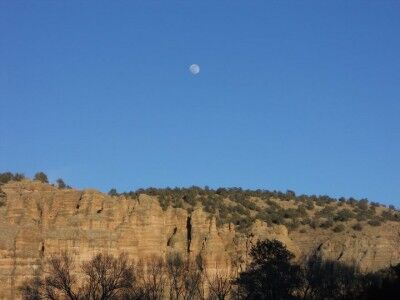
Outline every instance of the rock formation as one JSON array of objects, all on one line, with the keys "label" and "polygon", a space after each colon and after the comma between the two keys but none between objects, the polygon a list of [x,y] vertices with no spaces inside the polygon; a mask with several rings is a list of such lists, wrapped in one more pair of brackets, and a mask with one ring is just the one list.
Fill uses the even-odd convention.
[{"label": "rock formation", "polygon": [[169,208],[164,211],[160,206],[157,198],[142,194],[136,199],[109,196],[94,190],[85,190],[59,189],[48,184],[26,180],[19,182],[11,182],[2,186],[5,196],[4,205],[0,207],[0,299],[18,299],[17,287],[37,269],[41,266],[49,255],[66,250],[76,256],[77,262],[87,260],[100,251],[115,254],[126,251],[132,259],[146,259],[156,255],[165,257],[168,253],[177,251],[189,259],[193,259],[198,255],[202,256],[209,271],[220,269],[234,268],[241,269],[248,261],[248,250],[257,239],[275,238],[281,241],[300,259],[315,252],[325,257],[345,262],[356,262],[363,270],[376,270],[400,261],[400,227],[397,223],[389,222],[368,231],[335,233],[319,230],[305,233],[295,232],[289,234],[284,225],[270,227],[264,222],[256,221],[247,235],[236,232],[233,224],[226,224],[218,228],[214,217],[204,212],[201,207],[197,207],[191,213],[179,208]]}]

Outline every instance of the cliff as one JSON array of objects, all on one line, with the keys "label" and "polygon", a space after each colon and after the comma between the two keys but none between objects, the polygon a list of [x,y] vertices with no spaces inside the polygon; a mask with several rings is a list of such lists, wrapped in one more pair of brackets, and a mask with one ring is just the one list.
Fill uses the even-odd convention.
[{"label": "cliff", "polygon": [[17,287],[40,267],[49,255],[66,250],[75,255],[78,261],[86,260],[102,250],[112,254],[126,252],[134,259],[147,259],[153,256],[165,256],[169,253],[177,251],[189,259],[193,259],[198,255],[202,256],[209,271],[232,268],[237,270],[244,267],[248,259],[247,252],[256,239],[275,238],[286,244],[299,260],[313,253],[317,252],[324,257],[350,263],[356,263],[364,270],[376,270],[400,261],[400,226],[398,222],[386,222],[381,226],[373,227],[357,232],[349,228],[339,233],[318,229],[306,232],[296,231],[289,233],[286,227],[282,225],[269,226],[260,220],[255,221],[247,233],[239,233],[231,223],[217,226],[215,217],[202,209],[201,205],[196,206],[190,213],[187,209],[169,207],[163,211],[156,197],[140,194],[136,199],[120,196],[111,197],[95,190],[86,190],[60,189],[40,182],[23,180],[19,182],[11,182],[2,186],[4,205],[0,207],[0,299],[11,299],[18,298]]}]

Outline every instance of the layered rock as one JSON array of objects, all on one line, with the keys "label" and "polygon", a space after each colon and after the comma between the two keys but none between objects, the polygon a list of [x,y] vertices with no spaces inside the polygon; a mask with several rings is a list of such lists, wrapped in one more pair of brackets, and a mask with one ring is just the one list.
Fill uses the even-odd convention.
[{"label": "layered rock", "polygon": [[285,226],[268,227],[265,223],[258,221],[254,223],[250,233],[246,235],[237,233],[231,223],[217,228],[214,217],[206,213],[199,206],[191,213],[179,208],[169,208],[163,212],[156,198],[141,194],[137,200],[123,197],[111,197],[94,190],[61,190],[47,184],[29,181],[9,183],[1,187],[5,194],[4,206],[0,207],[0,299],[18,299],[17,288],[24,280],[33,275],[36,269],[41,267],[47,257],[65,250],[74,255],[78,262],[90,259],[97,252],[106,252],[117,255],[121,252],[127,252],[131,258],[145,260],[154,256],[166,256],[172,252],[178,252],[188,259],[193,259],[200,254],[210,272],[220,269],[233,269],[240,270],[249,262],[248,251],[257,239],[274,238],[281,241],[300,259],[312,253],[317,252],[326,257],[346,262],[356,262],[367,270],[375,270],[400,261],[400,227],[394,223],[388,223],[384,229],[380,228],[379,232],[360,232],[355,235],[326,233],[322,231],[311,234],[289,234]]}]

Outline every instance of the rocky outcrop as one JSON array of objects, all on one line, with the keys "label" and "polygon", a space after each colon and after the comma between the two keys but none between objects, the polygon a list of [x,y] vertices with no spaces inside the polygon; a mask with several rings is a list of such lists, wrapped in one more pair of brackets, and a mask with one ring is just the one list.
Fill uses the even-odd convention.
[{"label": "rocky outcrop", "polygon": [[0,207],[0,299],[11,299],[18,298],[17,287],[37,269],[41,267],[47,256],[66,250],[76,256],[77,262],[87,260],[100,251],[115,254],[126,251],[132,258],[145,260],[154,256],[165,256],[172,252],[179,252],[189,260],[201,255],[209,271],[232,268],[239,270],[249,261],[248,250],[257,239],[275,238],[283,242],[299,259],[312,253],[317,252],[324,256],[346,262],[355,261],[365,269],[374,270],[399,261],[400,232],[398,225],[389,223],[375,232],[361,232],[353,236],[346,234],[329,234],[322,232],[289,234],[285,226],[268,227],[265,223],[258,221],[254,223],[250,233],[246,235],[237,233],[231,223],[217,228],[215,218],[198,207],[191,213],[179,208],[169,208],[163,212],[156,198],[142,194],[135,200],[123,197],[111,197],[95,190],[87,190],[81,191],[56,188],[50,185],[31,181],[10,182],[2,186],[5,196],[2,201],[4,205]]}]

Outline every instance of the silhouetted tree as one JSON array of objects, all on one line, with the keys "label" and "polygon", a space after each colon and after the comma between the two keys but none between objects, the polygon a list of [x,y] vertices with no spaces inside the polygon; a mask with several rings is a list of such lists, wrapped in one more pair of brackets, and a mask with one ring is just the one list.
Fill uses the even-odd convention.
[{"label": "silhouetted tree", "polygon": [[300,288],[302,283],[301,270],[299,266],[290,264],[294,256],[280,241],[274,240],[267,240],[263,241],[259,241],[251,249],[250,253],[252,260],[248,269],[240,274],[236,282],[242,290],[246,299],[289,299],[293,298],[293,293],[296,289]]},{"label": "silhouetted tree", "polygon": [[369,274],[368,279],[365,286],[364,286],[362,298],[367,300],[390,299],[400,299],[400,264],[396,264],[398,265],[392,266],[385,270],[381,270],[381,271],[374,274]]},{"label": "silhouetted tree", "polygon": [[64,299],[74,300],[83,299],[100,300],[124,298],[127,299],[134,294],[132,289],[135,281],[133,265],[128,261],[127,256],[123,254],[116,258],[110,255],[104,254],[99,254],[90,260],[82,264],[82,270],[85,276],[78,280],[75,274],[75,266],[73,258],[67,252],[63,252],[60,256],[53,256],[48,260],[43,281],[38,274],[32,279],[24,283],[19,289],[23,298],[28,300],[41,299],[49,299],[53,300]]},{"label": "silhouetted tree", "polygon": [[43,172],[37,172],[34,176],[34,180],[37,180],[43,183],[48,183],[48,179],[47,175]]},{"label": "silhouetted tree", "polygon": [[3,172],[5,173],[0,173],[0,185],[7,183],[10,181],[20,181],[24,179],[25,178],[24,174],[20,173],[14,173],[14,174],[10,172]]},{"label": "silhouetted tree", "polygon": [[202,269],[198,263],[191,263],[188,261],[184,261],[182,257],[179,253],[172,253],[167,257],[166,268],[169,281],[170,293],[170,299],[192,299],[201,293],[200,287],[202,283],[203,277]]},{"label": "silhouetted tree", "polygon": [[87,262],[83,263],[82,269],[87,278],[86,284],[84,288],[85,299],[101,300],[108,299],[114,299],[118,296],[121,296],[125,293],[129,293],[129,289],[133,287],[135,278],[134,273],[134,266],[130,263],[126,254],[122,254],[116,258],[114,256],[107,254],[97,254],[94,258]]},{"label": "silhouetted tree", "polygon": [[361,289],[360,284],[360,274],[356,266],[352,265],[345,265],[337,261],[323,260],[317,256],[313,256],[306,262],[304,276],[305,278],[304,293],[303,299],[354,299],[359,294]]},{"label": "silhouetted tree", "polygon": [[163,298],[166,285],[165,265],[164,260],[160,257],[156,257],[154,256],[145,264],[141,262],[137,266],[137,270],[136,274],[137,278],[136,291],[136,295],[140,295],[140,298],[148,300],[155,300]]},{"label": "silhouetted tree", "polygon": [[67,187],[67,186],[63,180],[63,179],[60,178],[56,180],[57,186],[58,188],[63,189]]},{"label": "silhouetted tree", "polygon": [[118,196],[118,192],[117,191],[115,188],[112,188],[108,193],[108,195],[113,196]]},{"label": "silhouetted tree", "polygon": [[75,266],[73,258],[67,252],[63,252],[60,256],[53,256],[49,259],[48,264],[48,269],[46,273],[48,274],[45,278],[42,289],[44,291],[40,292],[45,295],[43,296],[48,299],[59,299],[60,297],[64,297],[70,300],[78,300],[78,287],[76,287],[77,281],[76,276],[71,273]]},{"label": "silhouetted tree", "polygon": [[207,276],[207,280],[209,291],[209,298],[212,299],[224,300],[227,296],[228,297],[232,289],[232,280],[233,276],[230,273],[219,270],[217,270],[216,273],[210,276]]}]

